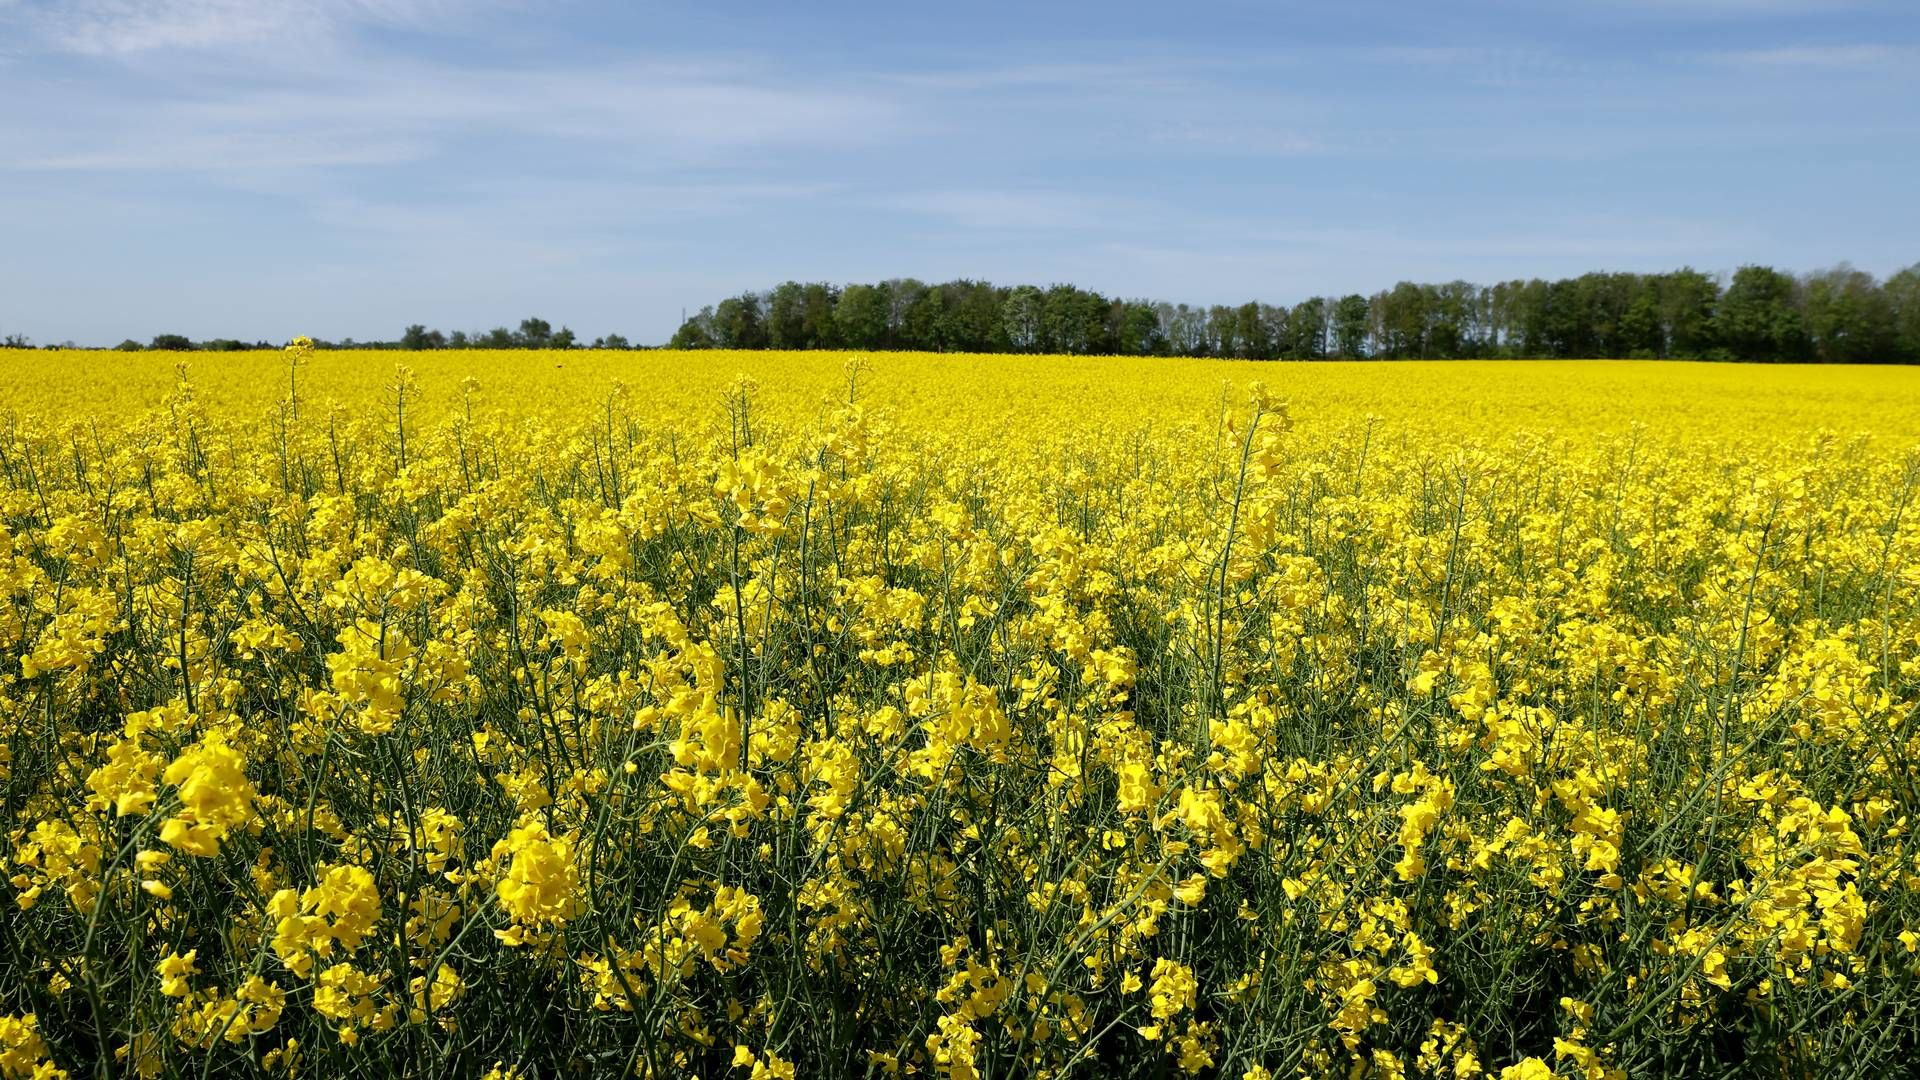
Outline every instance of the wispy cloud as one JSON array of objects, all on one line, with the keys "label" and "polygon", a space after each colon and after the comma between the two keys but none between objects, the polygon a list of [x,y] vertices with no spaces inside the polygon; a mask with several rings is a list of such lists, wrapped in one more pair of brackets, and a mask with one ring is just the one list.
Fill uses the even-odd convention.
[{"label": "wispy cloud", "polygon": [[216,98],[186,90],[165,98],[113,105],[103,100],[42,125],[23,117],[12,136],[12,168],[208,172],[324,165],[374,165],[429,158],[464,139],[559,141],[591,147],[624,148],[647,155],[635,162],[682,163],[755,147],[851,145],[893,129],[898,109],[873,95],[709,65],[622,63],[608,66],[523,69],[366,68],[298,80],[296,85],[233,88]]},{"label": "wispy cloud", "polygon": [[1180,119],[1167,122],[1150,130],[1148,137],[1152,142],[1167,147],[1206,151],[1239,157],[1298,157],[1334,153],[1343,148],[1313,133],[1259,123],[1237,124],[1210,123],[1192,119]]},{"label": "wispy cloud", "polygon": [[[994,0],[977,9],[919,8],[885,19],[759,0],[707,5],[562,0],[0,0],[0,102],[0,183],[0,234],[33,259],[0,259],[0,330],[104,341],[156,332],[386,334],[411,320],[463,326],[529,311],[663,339],[680,307],[788,277],[846,281],[913,275],[1074,282],[1115,294],[1213,301],[1378,289],[1397,280],[1477,279],[1760,261],[1801,269],[1848,257],[1880,273],[1912,261],[1913,202],[1901,187],[1920,145],[1920,47],[1911,0],[1573,0],[1551,5],[1371,0],[1355,12],[1204,0],[1180,20],[1146,0],[1112,0],[1101,16]],[[299,253],[295,266],[260,269],[265,241]]]},{"label": "wispy cloud", "polygon": [[1386,46],[1356,50],[1355,57],[1374,66],[1395,69],[1422,69],[1471,85],[1509,89],[1525,85],[1592,77],[1594,63],[1578,54],[1534,45],[1471,45],[1463,46]]},{"label": "wispy cloud", "polygon": [[579,179],[549,182],[535,192],[517,184],[492,181],[453,185],[431,201],[406,197],[321,194],[313,202],[313,218],[327,227],[375,239],[408,238],[424,245],[443,245],[473,238],[476,222],[508,223],[515,232],[548,236],[593,235],[616,247],[622,230],[694,218],[715,219],[748,215],[765,209],[829,199],[844,191],[845,185],[826,183],[757,183],[717,180],[706,183],[658,183]]},{"label": "wispy cloud", "polygon": [[1138,213],[1139,201],[1072,192],[986,189],[951,189],[909,193],[882,198],[881,205],[935,218],[966,228],[988,230],[1021,230],[1082,229],[1109,227]]},{"label": "wispy cloud", "polygon": [[1842,45],[1807,45],[1760,49],[1726,51],[1707,54],[1707,60],[1722,64],[1748,67],[1876,69],[1897,64],[1912,70],[1908,65],[1920,65],[1920,49],[1879,44],[1846,44]]},{"label": "wispy cloud", "polygon": [[1123,63],[1051,62],[887,73],[881,77],[887,82],[900,86],[937,91],[978,92],[1020,91],[1066,91],[1135,93],[1194,85],[1194,79],[1172,64],[1142,60]]},{"label": "wispy cloud", "polygon": [[1718,15],[1741,17],[1795,14],[1813,12],[1835,14],[1877,5],[1874,0],[1585,0],[1588,6],[1614,6],[1687,16]]},{"label": "wispy cloud", "polygon": [[293,51],[318,36],[334,35],[356,25],[426,27],[479,4],[461,0],[27,0],[0,4],[0,10],[12,6],[10,19],[22,21],[51,47],[88,55],[122,55],[163,49],[199,49],[282,41]]}]

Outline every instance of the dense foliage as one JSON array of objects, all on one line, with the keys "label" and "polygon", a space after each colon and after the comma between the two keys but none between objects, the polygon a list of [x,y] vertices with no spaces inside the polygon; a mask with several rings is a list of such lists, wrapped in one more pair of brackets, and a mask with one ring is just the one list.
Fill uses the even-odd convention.
[{"label": "dense foliage", "polygon": [[1207,307],[1113,298],[1067,285],[1003,287],[967,280],[931,286],[908,278],[871,285],[782,284],[769,292],[730,298],[689,318],[672,340],[676,348],[793,349],[848,348],[947,351],[1209,356],[1251,359],[1661,358],[1759,361],[1920,362],[1920,265],[1881,281],[1847,266],[1797,279],[1770,268],[1748,265],[1726,281],[1689,269],[1663,274],[1596,273],[1556,281],[1516,280],[1485,287],[1462,281],[1436,285],[1404,282],[1371,296],[1315,297],[1288,307],[1255,302]]},{"label": "dense foliage", "polygon": [[0,815],[0,1077],[115,1076],[1151,1076],[1558,1076],[1891,1074],[1920,1050],[1920,848],[1913,833],[1920,691],[1920,373],[1902,369],[1754,369],[1638,363],[1261,367],[1173,360],[728,354],[425,354],[399,369],[373,355],[295,351],[202,358],[175,373],[145,356],[0,353]]},{"label": "dense foliage", "polygon": [[[1288,307],[1256,302],[1211,307],[1113,298],[1069,285],[1004,287],[966,279],[931,285],[910,278],[855,285],[786,282],[769,291],[728,298],[687,318],[669,343],[672,349],[797,350],[841,349],[1092,355],[1168,355],[1266,360],[1531,358],[1679,359],[1763,362],[1920,363],[1920,264],[1882,281],[1844,265],[1798,278],[1761,265],[1742,267],[1726,281],[1688,268],[1665,274],[1593,273],[1565,280],[1515,280],[1484,287],[1460,280],[1440,285],[1404,282],[1371,296],[1313,297]],[[532,316],[512,328],[447,333],[412,323],[394,341],[319,341],[318,348],[405,350],[629,349],[632,343],[618,333],[583,341],[569,328]],[[272,347],[228,338],[195,341],[181,334],[160,334],[144,345],[128,339],[118,350],[234,352]],[[0,346],[29,347],[27,339],[10,334]]]}]

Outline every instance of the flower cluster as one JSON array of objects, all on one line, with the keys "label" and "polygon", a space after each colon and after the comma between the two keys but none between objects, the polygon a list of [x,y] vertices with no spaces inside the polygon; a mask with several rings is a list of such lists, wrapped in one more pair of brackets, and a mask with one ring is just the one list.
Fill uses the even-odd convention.
[{"label": "flower cluster", "polygon": [[1901,1072],[1920,1050],[1920,862],[1913,823],[1920,744],[1920,389],[1903,372],[1638,365],[1255,366],[1201,361],[776,354],[421,354],[410,370],[300,342],[284,353],[223,355],[217,379],[130,358],[0,352],[10,422],[0,426],[0,945],[0,1080],[83,1075],[841,1076],[1613,1077]]}]

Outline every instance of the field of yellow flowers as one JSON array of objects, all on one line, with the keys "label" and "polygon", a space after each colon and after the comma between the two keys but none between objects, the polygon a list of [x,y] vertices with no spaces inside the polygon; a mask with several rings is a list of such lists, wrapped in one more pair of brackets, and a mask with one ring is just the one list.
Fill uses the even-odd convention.
[{"label": "field of yellow flowers", "polygon": [[931,1077],[1880,1075],[1920,1052],[1920,727],[1920,371],[1608,363],[1296,365],[1084,358],[615,353],[312,353],[299,349],[168,361],[152,354],[0,353],[0,1076]]}]

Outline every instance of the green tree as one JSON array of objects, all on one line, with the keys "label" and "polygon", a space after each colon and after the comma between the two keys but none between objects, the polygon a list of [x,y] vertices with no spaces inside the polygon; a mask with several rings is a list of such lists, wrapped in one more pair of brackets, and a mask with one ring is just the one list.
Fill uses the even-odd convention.
[{"label": "green tree", "polygon": [[900,315],[892,334],[899,348],[921,351],[944,351],[945,309],[944,294],[916,280],[909,279],[895,283],[895,303]]},{"label": "green tree", "polygon": [[1431,357],[1449,359],[1475,356],[1480,354],[1479,288],[1465,281],[1457,280],[1431,288],[1428,294],[1428,353]]},{"label": "green tree", "polygon": [[534,317],[521,320],[518,332],[514,337],[515,344],[529,348],[549,348],[552,336],[552,326],[546,320]]},{"label": "green tree", "polygon": [[1053,285],[1046,290],[1040,308],[1040,350],[1069,354],[1087,354],[1113,351],[1107,333],[1108,304],[1103,296],[1068,285]]},{"label": "green tree", "polygon": [[1621,316],[1618,331],[1622,357],[1636,359],[1650,359],[1662,356],[1665,350],[1661,322],[1659,296],[1655,278],[1647,275],[1633,275],[1629,299]]},{"label": "green tree", "polygon": [[768,336],[758,297],[749,292],[724,300],[715,308],[712,321],[715,346],[725,349],[760,349],[768,347]]},{"label": "green tree", "polygon": [[1294,305],[1287,315],[1285,326],[1285,355],[1295,360],[1317,360],[1325,358],[1327,345],[1328,301],[1319,297],[1313,297]]},{"label": "green tree", "polygon": [[1167,345],[1161,333],[1160,320],[1153,306],[1145,301],[1124,302],[1117,339],[1117,351],[1126,355],[1151,355],[1164,353]]},{"label": "green tree", "polygon": [[839,291],[833,286],[823,283],[809,283],[802,288],[801,338],[804,348],[819,349],[839,347],[841,341],[835,318],[835,310],[839,300]]},{"label": "green tree", "polygon": [[1264,306],[1257,302],[1249,301],[1235,310],[1234,317],[1239,356],[1250,359],[1269,360],[1277,357],[1276,341],[1271,320]]},{"label": "green tree", "polygon": [[420,323],[407,326],[399,342],[401,348],[411,350],[421,350],[443,348],[447,344],[445,336],[436,330],[430,330]]},{"label": "green tree", "polygon": [[1654,288],[1657,298],[1664,356],[1673,358],[1700,359],[1708,357],[1718,346],[1715,330],[1714,313],[1719,304],[1720,286],[1713,277],[1690,268],[1656,276]]},{"label": "green tree", "polygon": [[1192,356],[1203,354],[1206,348],[1206,312],[1184,303],[1176,305],[1162,303],[1156,306],[1156,314],[1161,325],[1161,336],[1166,340],[1169,351],[1175,355]]},{"label": "green tree", "polygon": [[707,349],[715,346],[714,325],[715,313],[713,307],[709,306],[703,308],[693,316],[685,320],[670,340],[669,347],[676,349]]},{"label": "green tree", "polygon": [[1815,359],[1832,363],[1888,362],[1898,350],[1895,312],[1888,293],[1877,284],[1872,275],[1843,264],[1832,269],[1808,275],[1802,285],[1805,326]]},{"label": "green tree", "polygon": [[768,294],[765,301],[765,325],[768,347],[775,349],[805,349],[804,288],[796,282],[786,281],[774,287]]},{"label": "green tree", "polygon": [[1797,285],[1792,277],[1767,266],[1747,265],[1736,271],[1716,310],[1715,325],[1721,344],[1735,360],[1783,362],[1804,359],[1807,342],[1803,319],[1796,307]]},{"label": "green tree", "polygon": [[1400,282],[1390,291],[1375,295],[1375,305],[1383,335],[1381,353],[1391,359],[1425,358],[1428,346],[1428,321],[1431,298],[1426,289],[1412,282]]},{"label": "green tree", "polygon": [[1018,352],[1031,352],[1041,349],[1041,325],[1045,297],[1037,287],[1024,285],[1012,289],[1002,305],[1002,322],[1009,347]]},{"label": "green tree", "polygon": [[1357,294],[1350,294],[1340,299],[1335,306],[1332,316],[1332,327],[1334,354],[1341,359],[1362,359],[1369,356],[1369,340],[1371,329],[1371,306],[1367,297]]},{"label": "green tree", "polygon": [[1225,305],[1213,305],[1208,308],[1206,322],[1207,351],[1211,356],[1230,357],[1237,355],[1240,344],[1238,332],[1240,327],[1235,308]]},{"label": "green tree", "polygon": [[1005,346],[1001,314],[1003,299],[1001,292],[988,283],[968,280],[955,280],[938,287],[941,297],[941,324],[937,332],[941,348],[956,351],[985,352],[997,351]]},{"label": "green tree", "polygon": [[1894,274],[1882,287],[1889,309],[1893,335],[1893,359],[1899,362],[1920,363],[1920,262]]},{"label": "green tree", "polygon": [[843,347],[858,349],[876,349],[884,347],[889,327],[891,300],[887,290],[872,285],[849,285],[842,291],[836,308],[835,325]]}]

